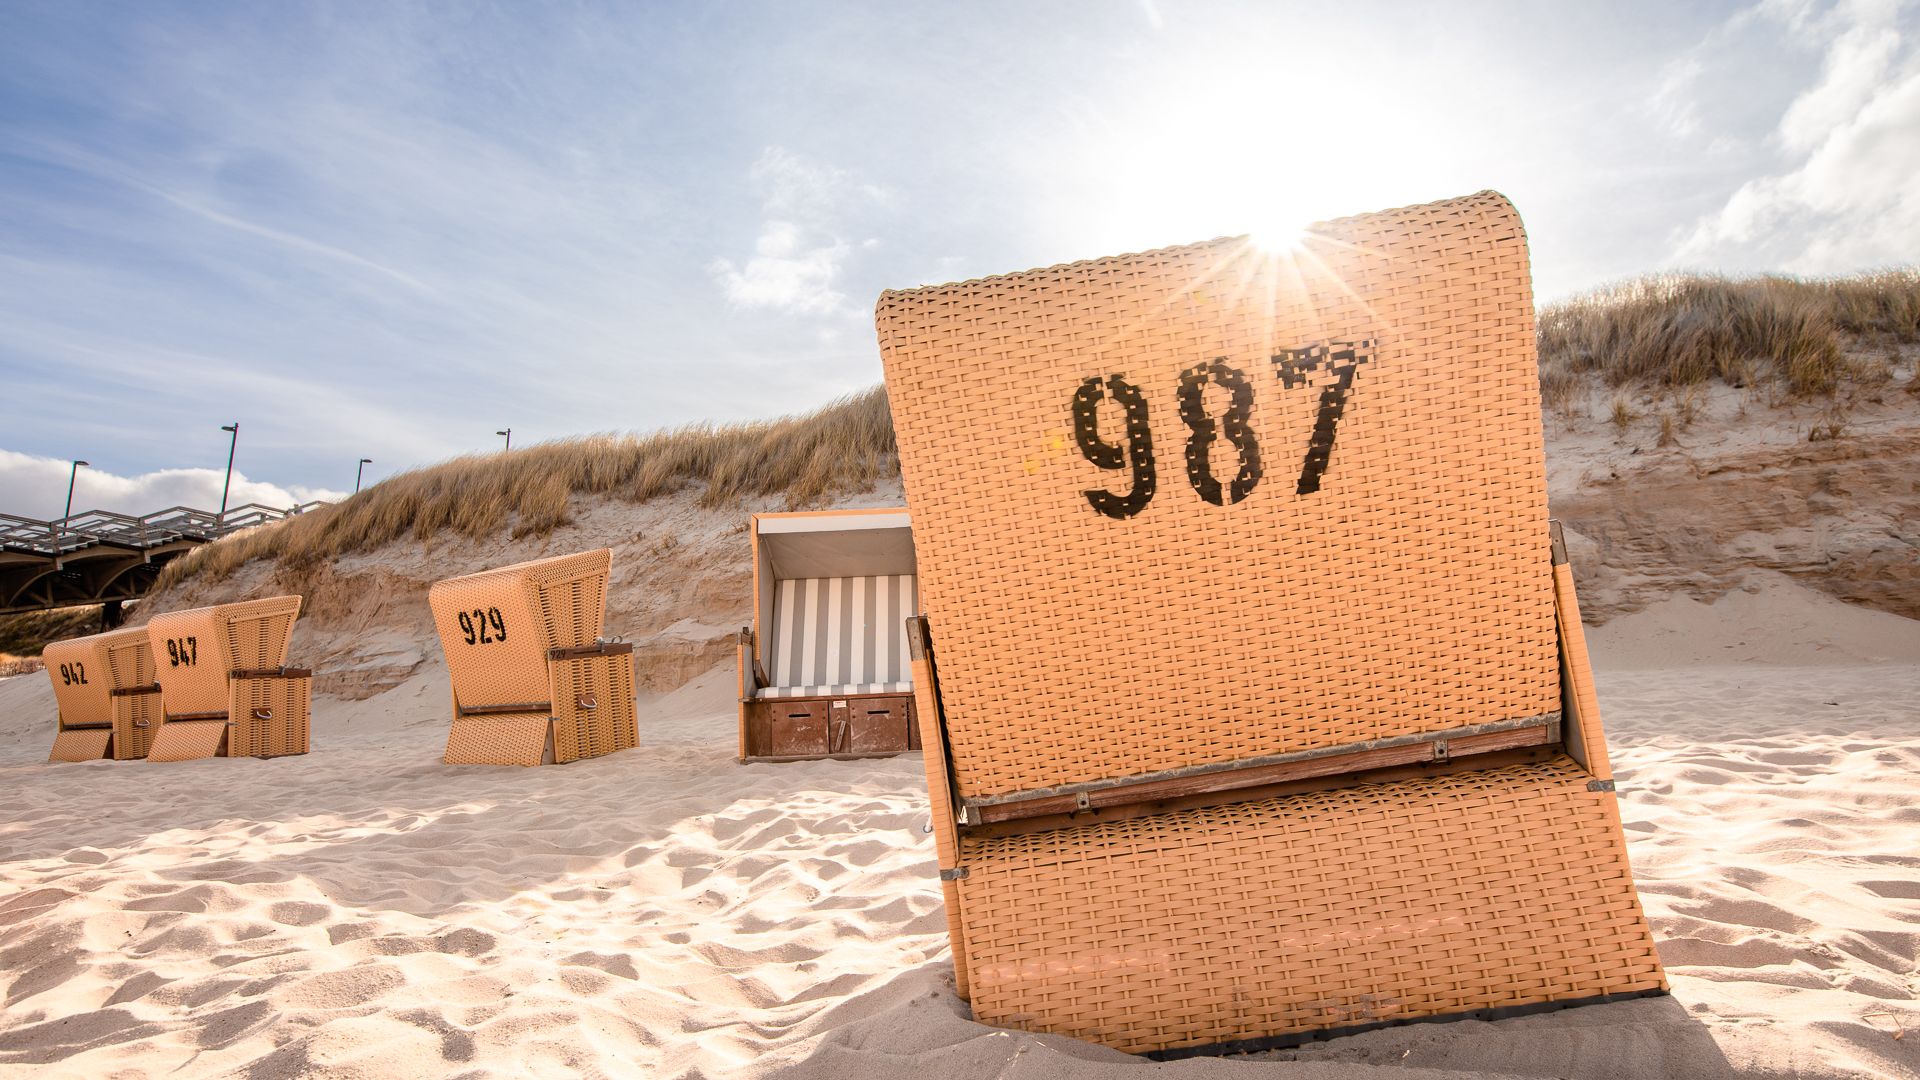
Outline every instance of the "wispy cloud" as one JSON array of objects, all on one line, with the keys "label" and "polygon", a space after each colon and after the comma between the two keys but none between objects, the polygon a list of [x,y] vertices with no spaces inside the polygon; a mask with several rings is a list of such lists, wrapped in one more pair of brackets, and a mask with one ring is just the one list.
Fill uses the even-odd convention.
[{"label": "wispy cloud", "polygon": [[1920,249],[1920,72],[1920,52],[1899,27],[1899,3],[1848,3],[1817,13],[1803,5],[1762,8],[1762,13],[1821,46],[1824,55],[1818,78],[1794,96],[1770,136],[1783,167],[1741,183],[1719,207],[1686,230],[1673,258],[1680,263],[1731,268],[1831,273],[1912,260]]},{"label": "wispy cloud", "polygon": [[730,303],[741,308],[764,308],[800,315],[854,314],[839,286],[843,268],[855,247],[839,235],[852,212],[866,204],[885,202],[888,192],[874,185],[859,183],[847,171],[810,162],[779,147],[769,147],[753,165],[749,175],[761,198],[764,217],[753,255],[740,263],[726,258],[716,259],[709,268]]}]

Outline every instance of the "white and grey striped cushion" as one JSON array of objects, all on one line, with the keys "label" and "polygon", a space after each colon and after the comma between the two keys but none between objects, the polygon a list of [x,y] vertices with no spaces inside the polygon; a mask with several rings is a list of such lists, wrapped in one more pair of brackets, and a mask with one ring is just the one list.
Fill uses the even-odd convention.
[{"label": "white and grey striped cushion", "polygon": [[909,693],[913,690],[911,681],[779,687],[768,687],[758,690],[756,696],[762,699],[786,698],[809,696],[839,696],[863,694],[898,693]]},{"label": "white and grey striped cushion", "polygon": [[759,696],[798,696],[802,694],[897,692],[890,689],[854,690],[854,686],[911,688],[904,621],[917,612],[916,578],[911,574],[864,577],[785,579],[776,582],[771,635],[761,646],[772,686]]}]

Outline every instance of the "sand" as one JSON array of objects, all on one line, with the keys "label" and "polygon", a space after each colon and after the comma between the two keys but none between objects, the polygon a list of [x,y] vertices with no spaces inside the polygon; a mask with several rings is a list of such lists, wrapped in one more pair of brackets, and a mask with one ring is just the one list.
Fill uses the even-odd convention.
[{"label": "sand", "polygon": [[453,768],[440,764],[447,684],[434,647],[399,685],[360,700],[324,696],[317,704],[313,755],[268,761],[45,764],[54,706],[44,675],[0,680],[0,1073],[62,1077],[507,1075],[1124,1077],[1133,1076],[1415,1077],[1485,1073],[1532,1077],[1897,1076],[1920,1074],[1920,1022],[1920,622],[1846,605],[1780,577],[1759,575],[1714,605],[1676,597],[1591,631],[1633,864],[1674,987],[1672,996],[1510,1020],[1413,1025],[1248,1059],[1153,1064],[1090,1044],[984,1028],[955,996],[918,759],[738,766],[727,666],[641,702],[642,749],[558,768]]}]

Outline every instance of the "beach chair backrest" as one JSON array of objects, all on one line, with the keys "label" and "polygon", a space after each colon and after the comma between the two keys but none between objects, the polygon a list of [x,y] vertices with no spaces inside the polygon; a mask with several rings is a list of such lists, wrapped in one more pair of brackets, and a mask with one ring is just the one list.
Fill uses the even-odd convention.
[{"label": "beach chair backrest", "polygon": [[157,680],[162,687],[164,707],[168,716],[224,714],[229,706],[229,684],[233,671],[280,668],[287,663],[292,628],[301,607],[300,596],[279,596],[155,615],[146,626]]},{"label": "beach chair backrest", "polygon": [[917,611],[916,577],[910,574],[784,579],[773,582],[772,628],[764,649],[771,685],[781,687],[894,683],[910,680],[905,620]]},{"label": "beach chair backrest", "polygon": [[112,717],[110,692],[114,683],[105,656],[99,648],[102,635],[91,635],[48,644],[42,649],[42,659],[53,686],[61,729],[110,724]]},{"label": "beach chair backrest", "polygon": [[591,646],[603,628],[612,550],[604,549],[523,563],[438,582],[430,590],[429,599],[457,701],[462,708],[520,705],[544,708],[552,691],[548,663],[550,650]]},{"label": "beach chair backrest", "polygon": [[123,690],[151,686],[156,680],[150,637],[144,627],[130,627],[99,635],[99,647],[106,661],[114,689]]},{"label": "beach chair backrest", "polygon": [[1520,219],[1503,196],[1491,193],[1320,224],[1283,250],[1236,238],[883,295],[876,317],[956,784],[966,799],[1211,766],[1553,714],[1560,700],[1528,254]]}]

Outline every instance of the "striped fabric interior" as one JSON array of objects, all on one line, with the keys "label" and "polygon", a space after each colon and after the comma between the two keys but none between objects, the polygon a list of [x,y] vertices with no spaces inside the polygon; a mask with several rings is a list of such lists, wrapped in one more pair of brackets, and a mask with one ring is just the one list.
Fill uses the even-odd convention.
[{"label": "striped fabric interior", "polygon": [[762,648],[772,686],[759,696],[772,697],[812,694],[905,692],[911,688],[904,620],[917,613],[917,589],[914,575],[787,579],[776,581],[771,633]]}]

